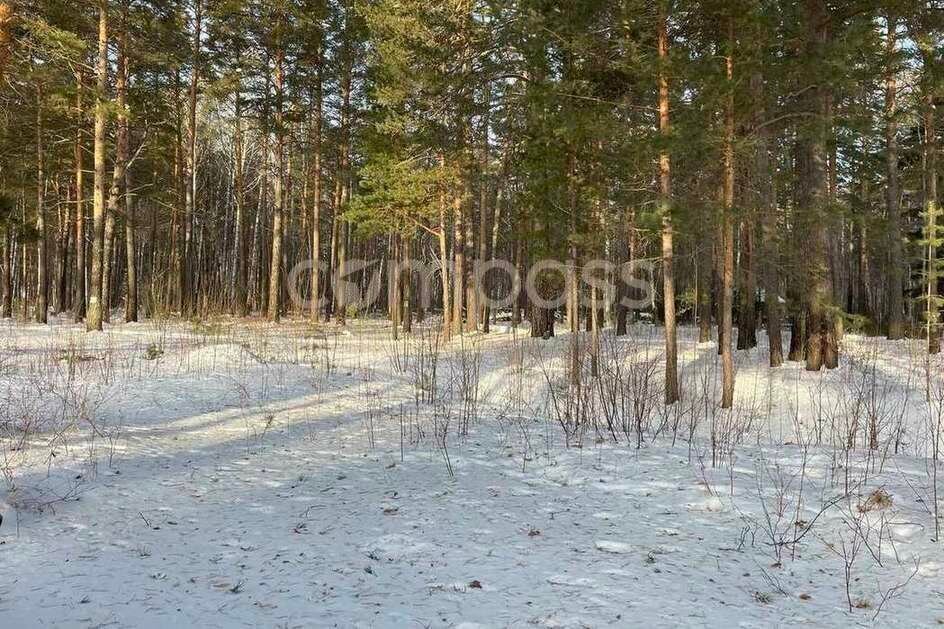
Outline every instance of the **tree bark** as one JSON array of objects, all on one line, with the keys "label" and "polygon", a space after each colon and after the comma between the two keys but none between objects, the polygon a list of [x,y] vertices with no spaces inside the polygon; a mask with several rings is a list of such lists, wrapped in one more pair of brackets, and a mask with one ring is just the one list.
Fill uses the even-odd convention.
[{"label": "tree bark", "polygon": [[57,241],[58,261],[56,300],[56,313],[62,313],[70,308],[69,273],[69,261],[72,226],[71,222],[72,212],[72,186],[67,183],[60,187],[60,200],[64,195],[64,202],[59,204],[59,228]]},{"label": "tree bark", "polygon": [[[441,184],[439,200],[439,224],[438,237],[441,271],[443,311],[442,329],[444,340],[448,341],[451,337],[452,326],[451,321],[452,317],[450,293],[449,260],[447,241],[447,220],[446,216],[447,210],[446,191],[443,183]],[[445,161],[444,156],[440,155],[439,160],[439,167],[444,173],[445,167]]]},{"label": "tree bark", "polygon": [[411,267],[413,244],[413,235],[407,235],[402,238],[402,243],[403,251],[402,256],[407,272],[401,277],[402,287],[402,293],[403,315],[401,321],[404,333],[411,333],[412,329],[414,305],[413,278]]},{"label": "tree bark", "polygon": [[733,20],[729,19],[728,30],[727,52],[725,60],[728,95],[726,96],[724,129],[723,168],[722,276],[722,331],[721,348],[723,380],[722,391],[722,408],[731,408],[733,404],[735,381],[732,347],[733,329],[734,255],[734,188],[735,182],[734,165],[734,139],[735,125],[733,71],[733,51],[734,43]]},{"label": "tree bark", "polygon": [[453,281],[453,312],[452,317],[454,330],[461,334],[463,327],[463,312],[465,293],[465,243],[464,212],[462,194],[457,194],[453,200],[454,224],[453,254],[454,258]]},{"label": "tree bark", "polygon": [[83,88],[84,76],[79,70],[76,74],[76,133],[74,151],[75,173],[75,250],[76,248],[74,282],[75,286],[74,309],[74,320],[78,323],[86,317],[86,277],[87,271],[85,233],[84,176],[84,155],[82,137],[82,131],[84,124]]},{"label": "tree bark", "polygon": [[138,292],[135,223],[135,201],[126,192],[125,205],[126,217],[125,228],[126,286],[125,321],[130,322],[138,321],[139,316],[138,309]]},{"label": "tree bark", "polygon": [[927,254],[927,302],[926,309],[928,349],[930,354],[939,354],[941,350],[941,328],[940,297],[938,287],[940,281],[938,247],[941,237],[939,219],[940,208],[937,202],[937,152],[934,93],[929,91],[923,98],[924,142],[925,198]]},{"label": "tree bark", "polygon": [[[663,288],[666,358],[665,371],[665,404],[675,404],[679,399],[679,393],[677,369],[677,340],[675,299],[673,237],[673,225],[671,213],[671,165],[669,150],[664,148],[660,151],[659,164],[660,202],[663,275]],[[663,139],[667,140],[671,132],[670,125],[668,72],[668,53],[669,45],[667,27],[667,16],[663,14],[659,18],[658,30],[659,82],[659,129]]]},{"label": "tree bark", "polygon": [[737,349],[742,350],[751,349],[757,346],[756,331],[757,319],[756,298],[755,251],[754,220],[751,214],[742,220],[740,226],[740,302],[738,326]]},{"label": "tree bark", "polygon": [[888,338],[892,340],[902,339],[904,335],[903,320],[903,272],[904,266],[901,225],[900,192],[898,171],[897,108],[897,65],[895,60],[897,43],[896,31],[898,22],[895,17],[889,15],[886,19],[887,30],[885,51],[886,55],[885,95],[884,105],[886,157],[886,203],[888,226],[889,263],[888,268]]},{"label": "tree bark", "polygon": [[192,262],[193,218],[196,211],[197,179],[197,124],[198,90],[200,75],[200,64],[203,9],[202,0],[194,0],[194,24],[191,55],[191,72],[188,96],[188,133],[185,166],[183,230],[182,256],[180,268],[181,304],[182,316],[193,315],[193,275]]},{"label": "tree bark", "polygon": [[335,318],[337,325],[346,326],[347,308],[347,282],[345,278],[347,262],[347,227],[342,214],[349,198],[350,166],[350,131],[351,117],[350,106],[353,62],[351,21],[353,8],[349,2],[345,2],[344,30],[341,54],[342,58],[341,95],[341,111],[338,180],[338,190],[335,217],[337,228],[337,265],[335,287],[335,301],[336,307]]},{"label": "tree bark", "polygon": [[43,140],[44,131],[43,120],[43,107],[44,97],[42,87],[38,85],[36,89],[37,102],[36,127],[37,153],[37,204],[36,208],[37,248],[36,262],[37,266],[37,296],[35,317],[37,322],[44,324],[48,322],[48,298],[49,292],[48,269],[48,247],[45,216],[45,192],[46,182]]},{"label": "tree bark", "polygon": [[115,85],[117,116],[116,148],[112,181],[106,208],[105,224],[103,242],[102,277],[101,292],[102,318],[104,322],[110,322],[113,291],[112,283],[113,277],[113,255],[116,219],[118,214],[125,210],[126,180],[129,157],[129,131],[127,111],[127,83],[128,75],[126,42],[127,16],[127,8],[123,13],[118,38],[118,54]]},{"label": "tree bark", "polygon": [[282,279],[281,273],[282,269],[283,225],[285,204],[284,195],[286,149],[285,144],[284,113],[284,53],[281,42],[277,42],[274,63],[275,115],[276,159],[276,172],[273,186],[274,198],[271,253],[267,318],[270,322],[278,322],[280,318]]},{"label": "tree bark", "polygon": [[[249,314],[249,285],[248,267],[249,261],[248,238],[248,225],[246,205],[245,164],[245,142],[243,130],[243,104],[241,78],[235,87],[234,121],[234,165],[235,229],[235,261],[236,265],[235,280],[235,311],[238,316],[244,317]],[[237,50],[237,59],[241,59],[241,53]]]},{"label": "tree bark", "polygon": [[[491,181],[489,173],[490,157],[489,132],[490,132],[491,93],[490,89],[486,89],[486,109],[483,117],[482,150],[480,165],[479,215],[478,246],[477,265],[481,266],[486,263],[489,253],[489,208],[491,197]],[[475,280],[476,302],[476,320],[481,323],[483,332],[489,332],[487,301],[488,294],[487,284],[479,271],[473,274]],[[494,211],[498,212],[496,200],[496,207]]]},{"label": "tree bark", "polygon": [[319,270],[321,243],[320,231],[321,213],[322,178],[322,130],[323,88],[320,51],[319,47],[318,65],[312,97],[313,101],[310,128],[310,142],[312,153],[309,176],[311,194],[312,220],[311,230],[312,234],[312,260],[313,264],[310,289],[311,295],[311,320],[315,323],[320,322],[320,277]]},{"label": "tree bark", "polygon": [[14,241],[11,227],[8,224],[3,231],[3,248],[2,271],[0,271],[0,293],[2,293],[2,300],[0,300],[0,318],[11,318],[13,315],[13,277],[12,268],[14,256]]},{"label": "tree bark", "polygon": [[[824,367],[831,369],[838,366],[838,344],[837,315],[832,303],[833,293],[828,266],[828,195],[827,140],[830,130],[826,114],[827,86],[820,84],[807,91],[807,112],[810,117],[806,128],[801,130],[799,141],[803,167],[800,176],[801,207],[810,214],[808,248],[809,275],[807,305],[806,370],[818,371]],[[804,54],[811,63],[822,65],[829,34],[829,11],[824,0],[804,0],[804,20],[807,29]]]},{"label": "tree bark", "polygon": [[779,252],[776,200],[776,190],[770,160],[770,133],[764,123],[766,116],[766,98],[763,75],[757,71],[752,74],[750,84],[753,98],[755,139],[757,143],[754,155],[754,168],[756,180],[758,207],[760,213],[764,263],[762,277],[769,349],[769,367],[779,367],[783,362],[782,326],[783,312],[780,302]]},{"label": "tree bark", "polygon": [[[464,223],[465,229],[465,240],[468,259],[467,263],[466,304],[466,317],[464,331],[473,332],[477,330],[479,312],[478,308],[479,300],[479,292],[475,279],[475,266],[481,262],[476,253],[474,210],[471,201],[471,192],[467,183],[467,194],[465,195],[468,200],[468,214]],[[483,218],[480,214],[479,219]]]},{"label": "tree bark", "polygon": [[91,286],[87,309],[86,327],[88,331],[101,331],[103,322],[102,299],[102,270],[103,266],[106,192],[105,169],[106,150],[105,143],[107,113],[105,99],[108,77],[108,23],[107,0],[99,0],[99,47],[96,68],[96,100],[94,134],[94,176]]},{"label": "tree bark", "polygon": [[119,38],[119,62],[118,69],[119,75],[116,87],[118,102],[118,149],[115,162],[123,164],[119,182],[120,189],[118,193],[119,204],[124,211],[125,225],[125,265],[126,287],[125,320],[129,322],[138,321],[138,295],[135,229],[135,209],[132,197],[129,166],[130,154],[130,135],[127,102],[127,94],[130,69],[127,46],[128,12],[128,1],[123,6],[122,28]]},{"label": "tree bark", "polygon": [[114,206],[110,200],[106,205],[105,225],[103,239],[101,294],[100,300],[102,312],[102,319],[104,323],[111,323],[113,256],[115,223],[116,222]]},{"label": "tree bark", "polygon": [[[502,212],[502,206],[505,201],[504,197],[505,191],[499,183],[496,193],[494,210],[492,218],[492,223],[491,238],[488,253],[488,258],[490,262],[494,262],[497,257],[497,252]],[[489,300],[495,300],[498,296],[495,290],[496,286],[494,280],[489,279],[483,275],[481,280],[484,284],[485,291]],[[487,303],[483,310],[483,331],[487,333],[490,331],[491,307]],[[507,177],[507,166],[508,162],[507,154],[503,159],[504,164],[502,170],[502,176]]]}]

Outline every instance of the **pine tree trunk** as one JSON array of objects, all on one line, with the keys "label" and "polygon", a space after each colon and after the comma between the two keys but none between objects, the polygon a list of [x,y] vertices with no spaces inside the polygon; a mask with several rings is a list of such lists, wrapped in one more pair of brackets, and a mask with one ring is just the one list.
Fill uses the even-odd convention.
[{"label": "pine tree trunk", "polygon": [[[494,262],[497,258],[498,243],[501,220],[502,208],[505,192],[499,184],[495,199],[495,205],[492,220],[491,240],[489,245],[488,258],[490,262]],[[498,296],[495,289],[496,285],[493,279],[484,276],[480,278],[484,284],[484,288],[489,300],[496,300]],[[483,331],[487,333],[490,331],[491,307],[487,304],[483,310]],[[507,177],[507,168],[503,166],[502,173],[503,177]],[[507,157],[503,162],[507,165]]]},{"label": "pine tree trunk", "polygon": [[75,173],[75,250],[76,248],[74,282],[75,286],[74,307],[74,322],[81,322],[86,316],[86,278],[87,268],[86,257],[84,187],[84,154],[82,136],[82,132],[84,124],[83,77],[82,72],[76,72],[76,133],[74,151]]},{"label": "pine tree trunk", "polygon": [[886,206],[889,229],[888,238],[889,254],[888,279],[888,338],[893,341],[904,337],[903,320],[903,273],[905,264],[902,243],[900,197],[898,170],[897,111],[897,86],[895,61],[897,20],[893,17],[887,16],[885,96],[884,110],[885,122],[886,166]]},{"label": "pine tree trunk", "polygon": [[[130,195],[126,192],[125,201],[125,221],[126,287],[125,319],[128,323],[138,321],[138,288],[135,229],[135,202]],[[126,180],[126,191],[129,187]]]},{"label": "pine tree trunk", "polygon": [[414,306],[413,277],[411,266],[413,246],[413,235],[408,235],[403,238],[403,252],[402,257],[407,273],[403,275],[401,279],[402,287],[402,298],[403,308],[402,324],[404,333],[412,333],[412,327]]},{"label": "pine tree trunk", "polygon": [[122,18],[122,28],[119,38],[119,63],[118,68],[119,76],[116,84],[118,112],[117,122],[119,134],[116,161],[121,163],[122,169],[119,182],[118,203],[124,211],[125,225],[125,272],[126,286],[125,321],[129,322],[138,321],[138,287],[137,280],[135,230],[135,207],[132,199],[130,167],[130,135],[127,102],[127,94],[130,69],[127,46],[128,13],[129,3],[125,1]]},{"label": "pine tree trunk", "polygon": [[106,208],[105,224],[103,242],[102,277],[101,292],[102,318],[104,322],[110,322],[113,291],[113,256],[116,216],[124,209],[126,178],[129,155],[129,133],[127,113],[127,82],[128,74],[126,50],[126,39],[127,17],[125,12],[122,17],[121,29],[119,33],[118,58],[115,81],[117,118],[116,149],[112,181]]},{"label": "pine tree trunk", "polygon": [[734,135],[735,129],[733,71],[733,48],[734,44],[733,21],[729,21],[728,53],[726,57],[727,95],[725,111],[723,161],[723,210],[722,233],[722,328],[723,336],[721,347],[723,384],[722,385],[722,408],[731,408],[733,403],[735,379],[732,349],[733,329],[734,255],[734,157]]},{"label": "pine tree trunk", "polygon": [[44,98],[42,89],[39,85],[36,90],[37,100],[37,125],[36,129],[37,149],[37,204],[36,208],[37,216],[36,222],[37,234],[37,283],[36,322],[44,324],[48,322],[48,296],[49,292],[48,269],[48,246],[45,216],[45,179],[43,137],[44,132],[43,121],[43,104]]},{"label": "pine tree trunk", "polygon": [[[838,366],[838,342],[837,317],[832,304],[833,293],[828,266],[829,237],[828,230],[828,195],[827,140],[830,130],[826,112],[826,85],[818,85],[808,91],[806,96],[809,121],[800,134],[800,151],[804,167],[800,174],[801,207],[810,214],[810,232],[807,244],[809,269],[807,312],[806,370],[818,371],[824,367],[831,369]],[[823,0],[805,0],[805,21],[807,32],[804,54],[813,64],[821,64],[829,38],[828,9]]]},{"label": "pine tree trunk", "polygon": [[707,343],[711,341],[711,329],[712,307],[711,299],[712,271],[712,257],[710,248],[702,245],[697,253],[698,261],[696,269],[697,301],[697,311],[699,334],[699,343]]},{"label": "pine tree trunk", "polygon": [[320,322],[320,253],[321,247],[320,226],[321,218],[322,170],[322,130],[323,88],[321,74],[321,63],[319,50],[318,68],[313,89],[313,97],[312,118],[309,131],[311,135],[310,142],[312,153],[309,176],[311,194],[312,218],[311,232],[312,236],[312,260],[313,264],[310,289],[311,295],[311,320],[315,323]]},{"label": "pine tree trunk", "polygon": [[[671,213],[671,173],[670,156],[667,149],[663,149],[659,158],[660,199],[659,209],[661,216],[662,234],[663,292],[666,355],[665,376],[665,404],[673,404],[679,400],[679,390],[677,369],[677,339],[675,301],[673,234],[673,225]],[[668,49],[667,16],[660,14],[658,31],[659,77],[659,129],[662,136],[667,138],[670,134],[668,70]]]},{"label": "pine tree trunk", "polygon": [[[859,277],[858,278],[859,291],[858,303],[856,311],[870,319],[874,319],[872,307],[871,286],[870,278],[871,274],[871,269],[869,257],[868,234],[864,219],[862,219],[857,229],[858,261],[857,269]],[[867,199],[867,193],[863,193],[863,199]],[[863,182],[863,188],[867,187],[867,183]]]},{"label": "pine tree trunk", "polygon": [[[730,207],[726,207],[722,225],[722,259],[721,318],[719,334],[720,352],[722,363],[722,408],[729,408],[733,405],[734,382],[734,369],[732,349],[733,329],[733,311],[734,261],[734,232],[733,219]],[[727,204],[728,173],[725,173],[725,204]],[[726,163],[725,170],[729,168]]]},{"label": "pine tree trunk", "polygon": [[58,259],[56,313],[62,313],[69,309],[70,305],[69,278],[69,255],[71,242],[72,224],[71,226],[72,187],[67,184],[60,189],[65,190],[65,201],[59,208]]},{"label": "pine tree trunk", "polygon": [[353,33],[351,24],[353,7],[345,1],[344,31],[341,55],[342,59],[341,94],[341,112],[338,178],[338,192],[335,210],[337,227],[337,266],[335,286],[335,301],[336,307],[335,318],[337,325],[346,326],[347,308],[347,281],[343,279],[347,271],[348,239],[348,227],[342,215],[349,199],[350,169],[351,113],[350,108],[353,61],[352,42]]},{"label": "pine tree trunk", "polygon": [[489,173],[489,121],[491,92],[486,89],[486,111],[484,115],[483,128],[482,151],[480,166],[479,215],[478,234],[478,250],[475,270],[473,274],[474,289],[476,293],[476,322],[481,323],[483,332],[488,332],[487,309],[486,305],[487,293],[486,285],[480,269],[486,263],[488,254],[489,214],[490,197],[491,193]]},{"label": "pine tree trunk", "polygon": [[86,325],[87,331],[101,331],[103,319],[102,302],[102,276],[104,249],[106,186],[105,174],[106,160],[106,128],[107,111],[104,97],[108,84],[108,27],[107,0],[99,0],[99,48],[96,69],[96,98],[94,140],[94,177],[92,254],[90,295],[88,299]]},{"label": "pine tree trunk", "polygon": [[941,330],[940,297],[938,289],[940,278],[940,261],[938,257],[938,244],[941,239],[940,208],[937,202],[937,151],[934,96],[932,92],[923,98],[924,140],[925,198],[927,254],[927,310],[926,314],[927,326],[928,349],[930,354],[939,354],[941,350]]},{"label": "pine tree trunk", "polygon": [[[626,247],[626,267],[629,273],[635,273],[636,255],[636,210],[631,208],[627,214]],[[616,336],[622,336],[627,334],[628,325],[634,318],[634,310],[627,305],[619,302],[617,308]],[[619,288],[617,295],[621,302],[622,298],[635,299],[637,295],[631,294],[631,288],[626,280],[631,278],[624,273],[618,284]]]},{"label": "pine tree trunk", "polygon": [[600,374],[601,338],[602,317],[603,309],[601,308],[602,298],[599,288],[595,286],[591,288],[591,311],[590,315],[591,325],[591,346],[590,350],[591,358],[591,375],[598,378]]},{"label": "pine tree trunk", "polygon": [[102,273],[101,288],[101,299],[102,319],[104,323],[111,323],[113,258],[115,223],[115,212],[111,202],[106,205],[106,211],[103,241]]},{"label": "pine tree trunk", "polygon": [[453,251],[454,259],[453,282],[453,329],[459,333],[463,331],[463,314],[465,291],[465,246],[464,209],[461,195],[456,194],[454,201],[454,228]]},{"label": "pine tree trunk", "polygon": [[757,320],[756,311],[756,279],[754,267],[755,253],[754,230],[753,217],[747,217],[741,222],[740,229],[740,302],[738,328],[737,350],[751,349],[757,346],[756,331]]},{"label": "pine tree trunk", "polygon": [[[712,283],[712,304],[716,322],[718,340],[717,353],[720,357],[723,353],[725,333],[723,320],[724,294],[724,244],[725,240],[724,229],[724,220],[723,215],[716,228],[715,240],[712,249],[713,262],[712,267],[713,274]],[[723,180],[718,197],[723,200],[724,194]]]},{"label": "pine tree trunk", "polygon": [[[441,187],[439,201],[439,224],[438,237],[440,260],[440,271],[442,287],[443,315],[442,325],[443,337],[447,342],[451,337],[452,328],[451,321],[452,317],[450,293],[449,260],[447,241],[447,221],[446,217],[447,205],[445,189]],[[439,161],[440,169],[444,170],[445,162],[444,157],[440,154]]]},{"label": "pine tree trunk", "polygon": [[[519,228],[519,235],[516,239],[514,250],[514,262],[515,268],[519,277],[523,277],[524,273],[524,242]],[[517,328],[522,323],[522,301],[525,297],[524,293],[519,291],[519,293],[515,298],[512,305],[512,317],[511,322],[513,327]]]},{"label": "pine tree trunk", "polygon": [[171,224],[171,238],[170,269],[173,275],[173,285],[168,288],[168,293],[172,300],[168,303],[173,303],[178,312],[183,313],[183,296],[184,292],[183,269],[182,205],[185,187],[183,133],[183,108],[181,96],[181,83],[180,68],[175,68],[172,95],[174,106],[174,146],[173,179],[174,188]]},{"label": "pine tree trunk", "polygon": [[[236,88],[235,100],[234,131],[234,175],[235,227],[235,311],[238,316],[245,317],[249,314],[249,285],[248,266],[249,262],[248,233],[248,224],[246,202],[245,167],[245,152],[243,126],[243,110],[242,87],[240,83]],[[237,52],[237,58],[241,59],[241,55]]]},{"label": "pine tree trunk", "polygon": [[393,233],[390,238],[391,258],[392,263],[390,268],[391,272],[388,278],[388,309],[391,322],[392,336],[395,341],[399,338],[399,331],[401,319],[401,312],[402,300],[400,292],[402,279],[401,275],[402,269],[402,263],[401,246],[399,234]]},{"label": "pine tree trunk", "polygon": [[[581,367],[580,302],[578,276],[577,269],[579,262],[579,253],[577,241],[577,212],[576,163],[573,149],[569,148],[570,155],[568,159],[567,172],[567,205],[569,217],[568,247],[569,251],[569,258],[566,270],[566,280],[565,285],[567,292],[566,310],[568,323],[570,330],[569,345],[571,382],[575,385],[580,383]],[[591,324],[591,319],[587,318],[587,324]]]},{"label": "pine tree trunk", "polygon": [[13,275],[12,268],[14,260],[14,241],[11,226],[6,226],[3,231],[3,250],[2,269],[0,269],[0,294],[2,294],[2,300],[0,300],[0,318],[11,318],[13,315]]},{"label": "pine tree trunk", "polygon": [[194,28],[191,55],[191,72],[188,96],[188,133],[185,166],[183,230],[183,238],[180,270],[181,302],[181,314],[186,317],[194,313],[193,279],[195,275],[192,258],[193,223],[196,210],[197,180],[197,125],[198,87],[200,76],[200,66],[202,23],[202,0],[195,0],[194,15]]},{"label": "pine tree trunk", "polygon": [[286,171],[285,166],[286,153],[283,109],[284,105],[284,52],[281,48],[281,43],[278,43],[275,58],[274,79],[275,101],[276,172],[273,187],[274,198],[270,268],[268,289],[267,320],[277,323],[280,318],[282,282],[283,228],[284,212],[285,208],[284,189]]},{"label": "pine tree trunk", "polygon": [[[529,318],[531,322],[531,331],[530,336],[533,338],[549,339],[555,336],[554,327],[554,310],[543,307],[531,301]],[[547,281],[543,276],[538,276],[535,288],[539,296],[545,299],[550,299],[552,290]]]},{"label": "pine tree trunk", "polygon": [[[465,241],[467,253],[469,257],[467,264],[466,303],[466,317],[464,331],[473,333],[478,327],[478,315],[479,293],[476,280],[475,268],[480,262],[479,257],[472,258],[476,253],[474,210],[470,203],[467,219],[464,223],[465,227]],[[466,197],[471,199],[471,191],[467,189]]]},{"label": "pine tree trunk", "polygon": [[763,75],[758,70],[752,74],[750,81],[754,111],[754,130],[757,144],[754,155],[754,169],[757,189],[758,209],[760,213],[764,263],[762,277],[769,349],[769,367],[779,367],[783,362],[782,328],[783,310],[780,303],[780,278],[779,273],[780,257],[776,208],[776,192],[770,160],[770,135],[764,123],[766,116],[766,98]]}]

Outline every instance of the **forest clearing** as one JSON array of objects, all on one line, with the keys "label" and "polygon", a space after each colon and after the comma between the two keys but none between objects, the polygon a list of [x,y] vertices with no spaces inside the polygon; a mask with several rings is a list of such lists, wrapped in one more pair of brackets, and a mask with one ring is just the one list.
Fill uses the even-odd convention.
[{"label": "forest clearing", "polygon": [[927,626],[944,623],[941,472],[944,437],[942,146],[944,87],[944,6],[936,0],[0,0],[0,627],[450,627]]}]

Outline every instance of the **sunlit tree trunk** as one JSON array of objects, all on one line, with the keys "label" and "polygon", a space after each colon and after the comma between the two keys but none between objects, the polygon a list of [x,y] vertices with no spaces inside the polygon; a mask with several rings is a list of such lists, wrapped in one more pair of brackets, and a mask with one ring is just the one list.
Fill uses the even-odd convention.
[{"label": "sunlit tree trunk", "polygon": [[[447,203],[444,183],[440,186],[439,199],[439,222],[438,239],[440,259],[440,271],[442,287],[443,314],[442,329],[444,339],[448,341],[451,336],[452,327],[451,323],[452,319],[450,288],[449,257],[447,242]],[[445,158],[440,154],[439,161],[440,170],[445,171]]]},{"label": "sunlit tree trunk", "polygon": [[198,91],[200,76],[200,65],[203,12],[202,0],[194,0],[193,18],[193,35],[191,53],[191,71],[188,95],[188,133],[185,162],[184,201],[184,211],[182,221],[183,237],[180,268],[181,304],[182,315],[186,316],[193,313],[193,277],[192,260],[193,222],[196,209],[197,181],[197,125]]},{"label": "sunlit tree trunk", "polygon": [[347,264],[347,227],[342,214],[348,202],[350,177],[351,103],[351,95],[353,60],[352,42],[353,34],[351,21],[353,8],[349,2],[345,2],[344,30],[342,46],[341,107],[340,137],[339,141],[338,190],[335,212],[335,218],[337,230],[337,255],[334,286],[335,290],[335,320],[338,325],[345,325],[347,314],[347,297],[346,290],[348,283],[345,279]]},{"label": "sunlit tree trunk", "polygon": [[937,152],[934,93],[928,93],[923,98],[924,143],[925,197],[927,256],[926,314],[929,354],[937,354],[941,352],[941,329],[940,298],[938,287],[940,280],[938,250],[942,238],[940,220],[940,207],[937,202]]},{"label": "sunlit tree trunk", "polygon": [[280,317],[282,282],[283,226],[285,204],[284,193],[286,152],[283,108],[284,104],[284,52],[279,41],[275,54],[274,80],[275,98],[275,127],[276,171],[273,186],[274,199],[271,250],[270,272],[268,288],[269,292],[268,300],[267,317],[269,321],[277,322]]},{"label": "sunlit tree trunk", "polygon": [[36,259],[37,267],[37,296],[35,317],[37,322],[46,324],[48,320],[48,299],[49,291],[48,268],[48,248],[45,211],[45,195],[46,179],[44,159],[44,123],[43,118],[44,96],[41,85],[37,85],[36,92],[37,111],[36,118],[37,164],[37,203],[36,207],[37,251]]},{"label": "sunlit tree trunk", "polygon": [[103,322],[110,323],[111,319],[112,276],[113,264],[114,235],[116,218],[114,202],[110,200],[106,204],[106,211],[103,241],[102,273],[101,288],[101,305]]},{"label": "sunlit tree trunk", "polygon": [[76,133],[74,149],[75,179],[75,267],[74,282],[75,286],[74,307],[74,318],[76,322],[82,321],[86,314],[86,276],[87,272],[86,263],[84,181],[84,155],[82,133],[85,121],[84,116],[83,89],[84,76],[79,70],[76,74]]},{"label": "sunlit tree trunk", "polygon": [[116,85],[118,112],[118,149],[115,163],[122,163],[122,171],[119,175],[118,205],[124,210],[125,226],[125,271],[126,287],[125,320],[130,322],[138,320],[138,293],[135,230],[135,205],[132,198],[130,164],[130,134],[127,101],[127,94],[130,71],[127,42],[128,16],[129,2],[124,3],[122,21],[122,28],[119,38],[119,63],[118,68],[119,76]]},{"label": "sunlit tree trunk", "polygon": [[102,307],[102,271],[103,267],[106,191],[105,169],[106,165],[106,127],[107,111],[105,97],[108,84],[108,23],[107,0],[99,0],[99,47],[96,68],[96,98],[94,136],[94,177],[92,254],[90,294],[88,300],[86,326],[88,331],[102,331],[103,316]]},{"label": "sunlit tree trunk", "polygon": [[311,160],[309,164],[309,174],[312,214],[311,234],[312,240],[312,260],[313,264],[310,289],[311,295],[311,320],[316,323],[320,321],[320,277],[319,270],[321,243],[321,230],[320,232],[322,193],[322,140],[323,88],[321,62],[319,49],[318,67],[312,92],[312,107],[310,129]]},{"label": "sunlit tree trunk", "polygon": [[118,54],[115,83],[117,118],[116,147],[112,181],[106,208],[105,225],[103,243],[101,302],[103,321],[110,322],[113,272],[113,253],[117,215],[125,209],[126,179],[129,157],[129,131],[127,109],[127,88],[128,72],[126,42],[127,16],[126,11],[122,17],[118,39]]},{"label": "sunlit tree trunk", "polygon": [[[674,274],[673,227],[671,212],[671,164],[669,150],[663,147],[659,159],[659,172],[660,194],[659,209],[661,216],[664,314],[666,358],[665,371],[665,404],[673,404],[679,400],[679,391],[677,369],[677,341]],[[659,85],[659,130],[664,139],[670,135],[669,93],[668,74],[668,56],[669,46],[666,15],[660,14],[658,27]]]}]

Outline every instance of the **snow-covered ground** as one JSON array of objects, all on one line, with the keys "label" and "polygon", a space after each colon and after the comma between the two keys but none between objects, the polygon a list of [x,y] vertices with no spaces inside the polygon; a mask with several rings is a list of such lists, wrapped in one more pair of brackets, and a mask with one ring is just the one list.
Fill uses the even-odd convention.
[{"label": "snow-covered ground", "polygon": [[737,405],[723,413],[716,406],[719,375],[715,344],[696,345],[692,330],[682,329],[682,402],[667,410],[661,404],[660,330],[639,324],[627,338],[604,337],[599,378],[590,376],[589,357],[577,382],[568,373],[571,336],[536,342],[508,329],[442,343],[428,328],[394,342],[383,322],[354,323],[345,331],[295,322],[272,325],[222,320],[200,325],[163,322],[114,326],[91,336],[61,320],[48,327],[4,323],[0,331],[0,511],[0,627],[503,627],[742,626],[925,626],[944,623],[944,545],[935,540],[932,444],[941,427],[944,365],[926,361],[917,343],[846,337],[842,369],[826,374],[806,374],[796,363],[768,370],[765,344],[738,355]]}]

